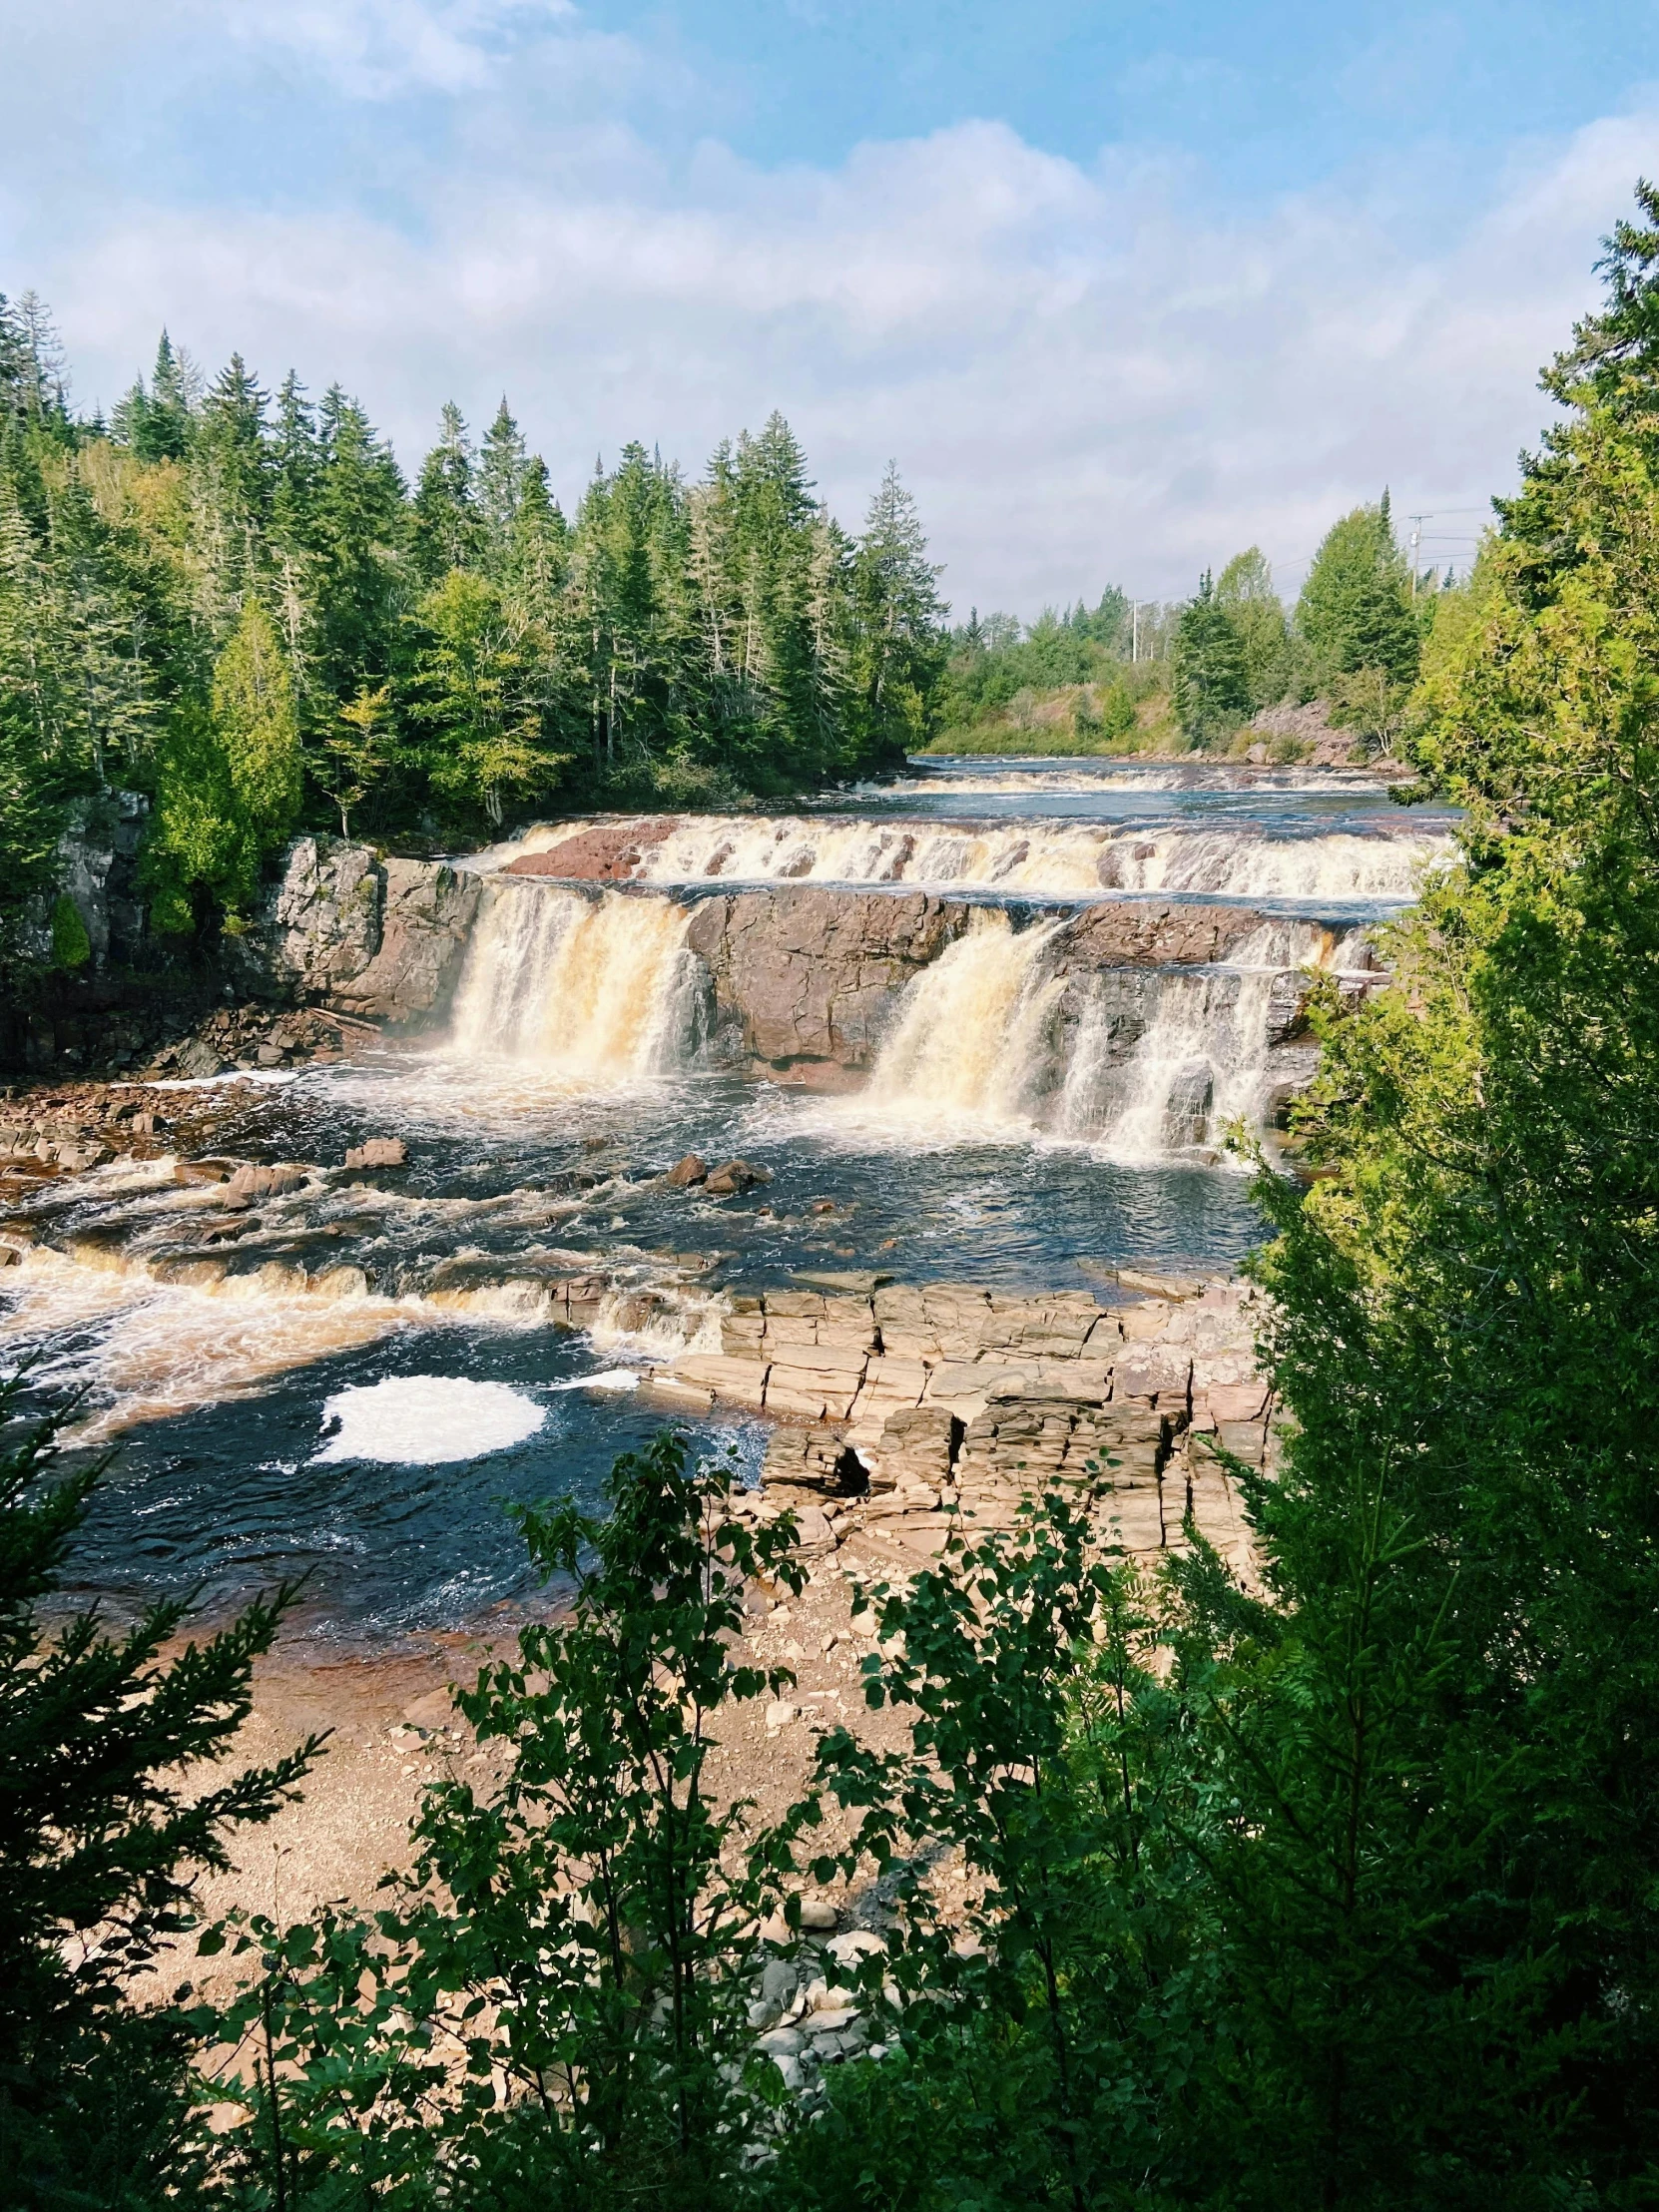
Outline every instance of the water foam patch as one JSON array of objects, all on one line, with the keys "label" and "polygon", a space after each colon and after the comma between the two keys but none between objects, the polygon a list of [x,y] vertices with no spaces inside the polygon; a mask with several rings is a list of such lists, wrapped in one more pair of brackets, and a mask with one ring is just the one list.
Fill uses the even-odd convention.
[{"label": "water foam patch", "polygon": [[440,1377],[388,1378],[372,1384],[347,1387],[326,1399],[323,1409],[324,1423],[336,1419],[338,1426],[314,1455],[314,1462],[353,1460],[420,1465],[478,1459],[526,1440],[543,1426],[547,1410],[526,1394],[501,1383]]}]

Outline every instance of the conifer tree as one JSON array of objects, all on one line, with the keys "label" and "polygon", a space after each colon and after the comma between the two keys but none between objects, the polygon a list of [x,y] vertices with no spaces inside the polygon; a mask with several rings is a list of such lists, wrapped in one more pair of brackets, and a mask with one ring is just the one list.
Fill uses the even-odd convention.
[{"label": "conifer tree", "polygon": [[481,556],[488,571],[499,578],[505,571],[510,557],[514,526],[520,512],[532,466],[523,436],[503,396],[481,447],[476,474],[476,510]]},{"label": "conifer tree", "polygon": [[1407,685],[1416,677],[1420,636],[1411,600],[1409,569],[1394,539],[1386,491],[1378,506],[1357,508],[1333,526],[1318,550],[1297,604],[1297,628],[1308,649],[1310,680],[1327,693],[1363,669],[1382,669],[1392,684]]},{"label": "conifer tree", "polygon": [[1244,643],[1240,631],[1218,597],[1211,574],[1207,570],[1193,599],[1182,610],[1177,627],[1173,659],[1173,698],[1177,720],[1184,734],[1197,745],[1206,746],[1230,734],[1250,709],[1251,697]]},{"label": "conifer tree", "polygon": [[417,571],[428,584],[436,584],[449,570],[474,566],[483,542],[474,481],[474,455],[465,420],[453,401],[442,408],[439,438],[422,465],[413,502],[412,548]]},{"label": "conifer tree", "polygon": [[926,540],[914,499],[902,485],[895,462],[889,461],[854,553],[851,576],[856,642],[853,656],[866,758],[877,762],[897,759],[927,735],[929,693],[944,660],[939,628],[946,609],[937,594],[939,568],[926,559]]},{"label": "conifer tree", "polygon": [[267,1821],[289,1797],[321,1747],[315,1737],[274,1765],[197,1784],[250,1712],[252,1666],[270,1648],[293,1590],[258,1602],[226,1631],[162,1658],[186,1623],[187,1605],[172,1599],[148,1607],[129,1629],[111,1635],[92,1611],[79,1611],[49,1633],[39,1609],[58,1589],[64,1558],[107,1460],[53,1479],[53,1424],[25,1420],[20,1382],[0,1382],[0,2165],[7,2202],[37,2212],[95,2205],[140,2208],[171,2202],[205,2178],[190,2151],[192,2101],[189,2062],[198,2027],[177,2004],[134,2005],[129,1987],[199,1917],[193,1893],[199,1875],[228,1867],[227,1833]]}]

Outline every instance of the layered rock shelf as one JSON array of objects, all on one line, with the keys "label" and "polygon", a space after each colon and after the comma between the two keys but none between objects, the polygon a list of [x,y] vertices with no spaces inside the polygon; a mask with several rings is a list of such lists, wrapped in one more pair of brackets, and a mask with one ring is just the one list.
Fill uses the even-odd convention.
[{"label": "layered rock shelf", "polygon": [[1188,1519],[1243,1572],[1246,1532],[1220,1451],[1261,1467],[1271,1445],[1270,1395],[1255,1363],[1251,1294],[1235,1283],[1160,1278],[1149,1292],[1112,1305],[1084,1292],[1035,1297],[943,1285],[782,1290],[735,1299],[722,1322],[722,1352],[687,1355],[652,1376],[653,1389],[704,1409],[726,1402],[779,1420],[765,1463],[767,1498],[797,1508],[809,1550],[830,1550],[852,1532],[884,1538],[912,1557],[938,1550],[951,1527],[1010,1525],[1022,1501],[1058,1487],[1087,1505],[1131,1552],[1153,1552],[1180,1541]]}]

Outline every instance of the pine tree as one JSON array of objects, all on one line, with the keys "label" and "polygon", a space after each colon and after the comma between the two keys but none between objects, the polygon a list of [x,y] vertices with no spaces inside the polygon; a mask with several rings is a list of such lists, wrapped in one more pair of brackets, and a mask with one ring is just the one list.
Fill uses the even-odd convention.
[{"label": "pine tree", "polygon": [[870,765],[893,762],[928,735],[928,697],[945,658],[939,627],[947,610],[936,592],[940,569],[926,560],[927,544],[914,499],[901,485],[895,462],[889,461],[852,560],[852,590],[856,636],[853,659],[861,710],[861,761]]},{"label": "pine tree", "polygon": [[412,549],[417,572],[428,584],[436,584],[450,570],[474,567],[482,550],[483,538],[474,485],[474,456],[466,425],[458,407],[451,401],[442,408],[439,439],[423,461],[414,498]]},{"label": "pine tree", "polygon": [[1218,599],[1210,572],[1204,573],[1196,596],[1183,607],[1177,627],[1173,659],[1173,699],[1178,725],[1192,742],[1203,747],[1229,735],[1251,708],[1251,699],[1244,644],[1238,628]]}]

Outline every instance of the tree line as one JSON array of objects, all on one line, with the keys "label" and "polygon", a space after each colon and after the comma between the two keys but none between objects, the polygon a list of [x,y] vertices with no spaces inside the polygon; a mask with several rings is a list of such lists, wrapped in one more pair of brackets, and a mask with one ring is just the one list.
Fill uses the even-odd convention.
[{"label": "tree line", "polygon": [[121,785],[152,802],[144,864],[156,927],[175,934],[242,925],[266,861],[300,825],[440,841],[479,836],[529,805],[728,805],[896,764],[926,733],[943,613],[915,504],[889,466],[858,535],[843,530],[816,493],[802,447],[782,417],[719,447],[698,481],[637,443],[595,474],[568,518],[504,400],[480,440],[451,404],[412,487],[360,404],[335,384],[314,401],[291,372],[270,393],[238,354],[209,382],[164,332],[153,366],[106,419],[77,417],[68,400],[63,349],[38,298],[0,301],[0,896],[11,904],[46,881],[67,809]]},{"label": "tree line", "polygon": [[1333,525],[1316,554],[1294,609],[1280,599],[1265,554],[1255,545],[1204,576],[1188,601],[1133,603],[1119,587],[1108,587],[1095,607],[1049,608],[1029,626],[1001,612],[954,627],[935,695],[937,750],[1042,739],[1082,751],[1130,751],[1146,744],[1220,753],[1249,742],[1240,734],[1264,708],[1323,700],[1335,727],[1350,729],[1367,753],[1392,753],[1418,671],[1422,648],[1453,578],[1412,570],[1395,537],[1386,491],[1377,504],[1357,508]]}]

